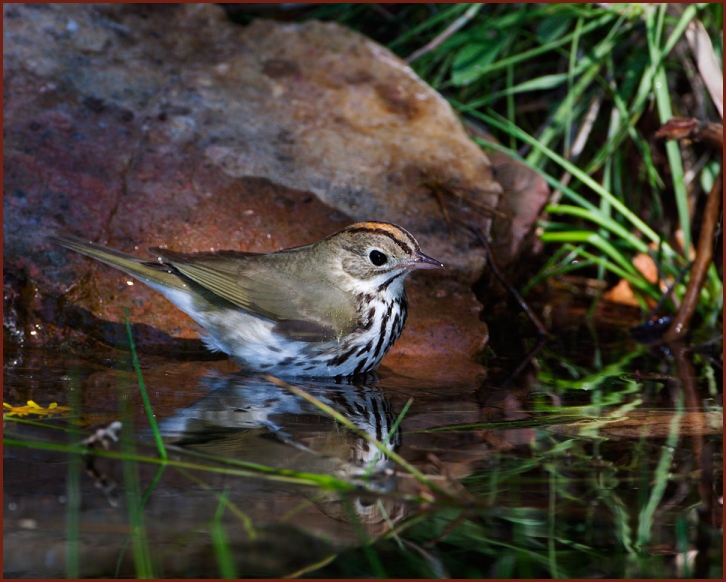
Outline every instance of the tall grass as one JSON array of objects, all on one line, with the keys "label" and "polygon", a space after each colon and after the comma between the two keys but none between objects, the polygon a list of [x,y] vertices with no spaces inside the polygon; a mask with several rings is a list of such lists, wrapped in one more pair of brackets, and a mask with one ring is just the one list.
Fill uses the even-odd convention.
[{"label": "tall grass", "polygon": [[[383,11],[370,7],[351,19],[344,16],[344,7],[323,7],[308,16],[339,19],[385,43],[409,63],[424,80],[444,95],[463,118],[483,122],[503,146],[477,139],[481,147],[501,150],[540,172],[555,192],[541,226],[543,241],[562,249],[526,286],[526,291],[553,275],[574,271],[615,281],[627,279],[645,311],[664,291],[647,281],[631,261],[638,252],[652,255],[664,280],[672,282],[689,263],[694,210],[718,172],[718,155],[673,141],[663,144],[652,137],[660,125],[676,115],[720,122],[720,116],[700,84],[693,81],[691,55],[684,34],[690,23],[700,20],[709,32],[718,58],[722,63],[722,5],[702,3],[686,5],[660,4],[563,4],[405,5]],[[698,306],[703,318],[713,321],[722,307],[722,281],[712,266]],[[686,289],[687,277],[675,286],[673,309]],[[701,167],[700,180],[686,174]]]}]

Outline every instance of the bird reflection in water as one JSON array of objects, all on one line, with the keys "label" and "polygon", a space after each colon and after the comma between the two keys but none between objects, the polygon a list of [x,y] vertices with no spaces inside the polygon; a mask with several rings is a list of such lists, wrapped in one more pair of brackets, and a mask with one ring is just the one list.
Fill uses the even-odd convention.
[{"label": "bird reflection in water", "polygon": [[[392,495],[398,487],[393,462],[366,439],[341,425],[316,406],[285,388],[256,375],[208,375],[201,382],[210,393],[160,423],[159,427],[168,444],[211,455],[238,459],[271,467],[309,473],[327,474],[360,486],[360,493],[347,494],[304,487],[290,487],[311,501],[324,513],[333,519],[347,522],[355,519],[366,525],[370,534],[378,535],[387,529],[387,523],[396,523],[405,517],[405,503]],[[392,430],[397,417],[372,374],[361,380],[295,381],[294,385],[341,414],[359,429],[395,452],[401,445],[400,432]]]}]

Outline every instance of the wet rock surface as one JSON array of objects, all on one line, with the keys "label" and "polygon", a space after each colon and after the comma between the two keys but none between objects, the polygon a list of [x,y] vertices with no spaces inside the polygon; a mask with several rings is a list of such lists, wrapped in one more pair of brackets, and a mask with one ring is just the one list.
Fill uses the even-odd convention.
[{"label": "wet rock surface", "polygon": [[[461,190],[481,207],[496,207],[502,193],[488,158],[468,137],[446,102],[388,50],[358,34],[331,23],[280,24],[261,20],[242,28],[229,22],[220,7],[212,5],[6,5],[4,35],[4,294],[6,339],[38,345],[65,339],[94,339],[112,345],[121,341],[126,306],[140,345],[202,353],[194,324],[158,294],[118,272],[51,245],[46,236],[58,231],[72,233],[142,256],[146,247],[162,245],[181,251],[232,249],[265,252],[311,242],[357,220],[383,220],[400,224],[415,234],[425,252],[447,264],[448,280],[418,274],[409,282],[411,311],[408,328],[388,358],[403,366],[406,355],[439,354],[427,361],[447,360],[450,366],[473,373],[471,360],[487,339],[486,325],[477,318],[481,306],[468,288],[484,270],[484,253],[469,230],[449,227],[427,183],[433,179]],[[463,205],[460,211],[487,232],[490,218]]]}]

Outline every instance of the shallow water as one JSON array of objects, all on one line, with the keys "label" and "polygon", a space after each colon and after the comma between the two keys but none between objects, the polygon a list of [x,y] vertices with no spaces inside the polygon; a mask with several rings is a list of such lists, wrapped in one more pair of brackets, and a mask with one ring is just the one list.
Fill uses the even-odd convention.
[{"label": "shallow water", "polygon": [[[720,364],[708,353],[652,350],[631,341],[610,341],[603,345],[562,338],[544,345],[519,373],[516,358],[489,358],[489,376],[468,385],[421,382],[382,368],[377,376],[354,383],[294,381],[291,386],[258,376],[244,376],[228,360],[183,361],[141,354],[142,375],[169,459],[161,462],[128,353],[107,351],[79,357],[57,352],[6,348],[3,401],[17,407],[30,400],[45,408],[55,401],[59,414],[16,416],[24,410],[7,408],[4,429],[4,566],[6,577],[221,576],[404,577],[722,577],[722,388]],[[119,419],[124,423],[119,433],[83,447],[77,443]]]}]

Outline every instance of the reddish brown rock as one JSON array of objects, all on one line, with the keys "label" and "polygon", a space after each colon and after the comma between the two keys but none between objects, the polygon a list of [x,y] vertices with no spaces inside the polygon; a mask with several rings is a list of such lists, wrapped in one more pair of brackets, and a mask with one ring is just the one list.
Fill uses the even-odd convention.
[{"label": "reddish brown rock", "polygon": [[471,380],[484,375],[484,368],[476,361],[488,342],[488,328],[481,318],[481,305],[469,288],[450,278],[419,277],[413,275],[407,283],[409,301],[409,318],[402,336],[382,362],[383,369],[381,373],[385,374],[385,368],[389,368],[399,375],[428,381],[437,386],[446,385],[450,391],[453,384],[459,382],[471,388]]},{"label": "reddish brown rock", "polygon": [[[548,201],[550,192],[546,181],[540,173],[497,150],[492,150],[488,154],[492,167],[494,177],[506,193],[499,200],[497,208],[500,214],[492,223],[490,248],[497,261],[498,266],[514,274],[524,272],[530,277],[532,273],[525,260],[521,268],[515,264],[526,255],[537,254],[542,246],[536,235],[536,225]],[[493,143],[499,143],[496,139],[477,123],[467,120],[466,127],[471,135]]]}]

